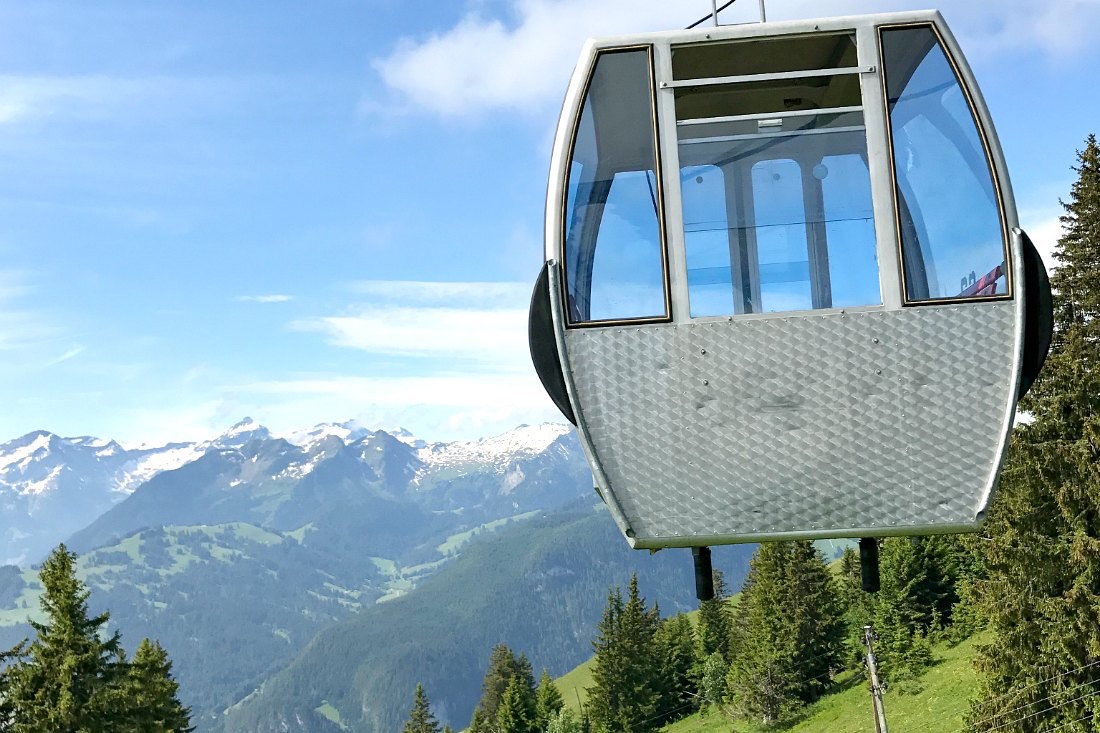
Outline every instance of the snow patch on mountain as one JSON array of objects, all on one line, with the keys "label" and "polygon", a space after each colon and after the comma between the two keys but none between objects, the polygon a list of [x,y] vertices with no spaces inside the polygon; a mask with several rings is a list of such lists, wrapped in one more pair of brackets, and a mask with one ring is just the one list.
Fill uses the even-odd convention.
[{"label": "snow patch on mountain", "polygon": [[[20,439],[32,438],[26,445],[18,445],[18,439],[8,444],[16,443],[17,445],[12,451],[0,454],[0,472],[4,472],[13,466],[21,471],[25,471],[32,459],[44,457],[49,451],[51,442],[56,436],[46,432],[40,432],[27,435]],[[41,456],[36,456],[39,452],[43,452]]]},{"label": "snow patch on mountain", "polygon": [[36,496],[47,492],[55,486],[56,480],[64,467],[59,465],[51,469],[44,478],[36,481],[27,481],[14,483],[12,487],[16,492],[22,496]]},{"label": "snow patch on mountain", "polygon": [[420,449],[417,453],[418,458],[430,469],[441,467],[453,467],[476,463],[493,465],[500,470],[505,470],[517,460],[534,456],[547,450],[556,441],[570,432],[572,428],[563,424],[543,423],[536,425],[522,425],[513,430],[494,437],[471,441],[433,444]]},{"label": "snow patch on mountain", "polygon": [[115,477],[113,489],[118,492],[129,494],[139,486],[161,472],[180,468],[202,456],[206,451],[208,444],[183,443],[185,444],[170,444],[159,449],[153,450],[123,465]]},{"label": "snow patch on mountain", "polygon": [[301,429],[278,435],[291,444],[308,449],[329,437],[337,437],[347,445],[363,437],[373,431],[354,420],[349,420],[342,423],[322,423],[307,429]]}]

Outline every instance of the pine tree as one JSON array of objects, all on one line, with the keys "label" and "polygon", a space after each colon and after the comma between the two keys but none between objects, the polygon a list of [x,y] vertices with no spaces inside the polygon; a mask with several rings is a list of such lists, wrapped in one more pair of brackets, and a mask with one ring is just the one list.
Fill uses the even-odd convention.
[{"label": "pine tree", "polygon": [[171,673],[171,663],[165,650],[157,642],[143,639],[129,664],[120,699],[121,704],[131,712],[127,728],[135,733],[150,731],[177,733],[187,733],[194,730],[190,725],[190,711],[181,704],[177,696],[178,686]]},{"label": "pine tree", "polygon": [[418,683],[414,695],[414,700],[409,719],[404,725],[403,733],[440,733],[440,725],[430,709],[430,705],[422,684]]},{"label": "pine tree", "polygon": [[26,655],[8,670],[8,695],[6,703],[11,708],[13,733],[70,733],[115,730],[122,724],[125,713],[117,704],[125,669],[118,632],[101,639],[101,633],[110,618],[108,612],[89,618],[87,603],[89,592],[75,574],[76,556],[61,545],[44,561],[39,575],[43,588],[40,604],[47,619],[45,623],[30,621],[37,637],[26,649]]},{"label": "pine tree", "polygon": [[1046,366],[1019,407],[1033,418],[1016,428],[986,529],[988,541],[982,543],[988,578],[977,585],[979,599],[996,639],[982,650],[977,664],[982,676],[981,694],[968,718],[971,730],[1048,729],[1082,720],[1066,730],[1094,729],[1100,689],[1100,147],[1092,134],[1078,155],[1077,177],[1061,218],[1063,233],[1055,253],[1059,266],[1050,279],[1055,298],[1054,336]]},{"label": "pine tree", "polygon": [[838,595],[842,609],[846,633],[844,647],[844,667],[860,667],[865,656],[864,626],[873,621],[875,595],[863,591],[859,553],[850,547],[844,550],[841,557],[837,583]]},{"label": "pine tree", "polygon": [[644,733],[658,729],[657,714],[661,686],[659,660],[654,641],[659,620],[657,609],[647,609],[638,589],[637,578],[636,574],[631,578],[627,600],[624,604],[620,590],[614,589],[609,595],[607,607],[599,625],[597,638],[593,643],[595,654],[593,672],[594,686],[589,689],[588,712],[597,729],[627,733]]},{"label": "pine tree", "polygon": [[839,602],[831,575],[822,557],[809,542],[778,542],[761,545],[750,564],[750,570],[741,594],[734,632],[737,652],[731,663],[727,683],[734,708],[747,717],[758,718],[766,724],[773,723],[802,704],[816,700],[829,684],[832,671],[839,668],[844,630]]},{"label": "pine tree", "polygon": [[698,651],[696,656],[703,661],[716,651],[728,660],[730,655],[729,645],[732,623],[729,606],[726,601],[728,593],[723,574],[719,570],[714,570],[714,599],[701,602],[697,622]]},{"label": "pine tree", "polygon": [[[518,659],[506,644],[500,642],[491,650],[489,664],[482,685],[482,694],[475,711],[475,718],[470,725],[472,730],[481,730],[485,723],[491,723],[495,726],[498,710],[506,690],[513,677],[519,674],[524,677],[524,682],[533,687],[533,677],[530,664],[523,653]],[[475,729],[475,725],[481,726]]]},{"label": "pine tree", "polygon": [[576,718],[572,711],[567,708],[561,708],[550,722],[545,730],[545,733],[582,733],[582,725]]},{"label": "pine tree", "polygon": [[702,669],[702,676],[699,687],[699,695],[701,699],[701,711],[704,715],[710,707],[718,707],[726,696],[726,680],[729,670],[729,665],[719,652],[714,652],[704,663]]},{"label": "pine tree", "polygon": [[517,674],[512,677],[501,700],[497,713],[497,733],[537,733],[535,704],[531,696],[531,692],[521,675]]},{"label": "pine tree", "polygon": [[701,674],[696,656],[696,644],[695,631],[689,618],[682,613],[661,622],[654,640],[662,669],[658,677],[660,683],[659,722],[665,724],[688,714],[697,706],[697,679]]},{"label": "pine tree", "polygon": [[875,646],[878,659],[880,677],[888,681],[897,681],[914,677],[931,664],[930,648],[924,641],[933,616],[932,609],[934,603],[929,586],[926,558],[919,538],[890,538],[882,543],[880,572],[881,586],[873,601],[873,627],[879,639]]},{"label": "pine tree", "polygon": [[562,695],[546,670],[543,669],[535,696],[535,720],[536,730],[540,733],[546,730],[551,721],[564,706]]},{"label": "pine tree", "polygon": [[0,733],[7,733],[11,730],[14,723],[15,709],[11,699],[11,665],[23,659],[26,655],[26,639],[15,646],[0,653]]}]

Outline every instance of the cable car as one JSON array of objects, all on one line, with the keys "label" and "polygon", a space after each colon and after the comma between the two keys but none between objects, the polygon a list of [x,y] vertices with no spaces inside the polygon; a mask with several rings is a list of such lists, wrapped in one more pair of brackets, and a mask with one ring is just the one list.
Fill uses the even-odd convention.
[{"label": "cable car", "polygon": [[936,11],[727,26],[596,39],[586,43],[570,83],[555,138],[546,203],[545,263],[532,295],[529,330],[532,359],[547,392],[576,428],[600,494],[631,547],[654,549],[787,539],[889,536],[974,531],[986,513],[1016,411],[1045,357],[1051,334],[1050,288],[1042,262],[1019,225],[1005,160],[976,81],[945,21]]}]

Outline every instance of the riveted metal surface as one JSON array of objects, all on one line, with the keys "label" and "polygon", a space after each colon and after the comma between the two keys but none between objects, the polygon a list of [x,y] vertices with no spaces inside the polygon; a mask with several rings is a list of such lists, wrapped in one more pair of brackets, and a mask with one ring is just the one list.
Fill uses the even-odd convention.
[{"label": "riveted metal surface", "polygon": [[1010,427],[1005,408],[1015,387],[1016,303],[1005,302],[881,311],[816,314],[567,331],[565,337],[578,404],[589,429],[592,452],[614,497],[634,532],[635,547],[689,545],[695,536],[711,543],[745,541],[776,535],[902,534],[941,527],[956,530],[976,525]]}]

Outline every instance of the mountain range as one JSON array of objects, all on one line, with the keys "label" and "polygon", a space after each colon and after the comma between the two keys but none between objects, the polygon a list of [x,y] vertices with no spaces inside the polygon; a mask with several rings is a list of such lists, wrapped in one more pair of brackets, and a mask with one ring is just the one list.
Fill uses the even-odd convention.
[{"label": "mountain range", "polygon": [[[79,573],[91,589],[92,610],[108,609],[129,647],[145,636],[159,639],[171,653],[184,699],[201,731],[329,730],[390,731],[408,705],[409,685],[421,680],[435,685],[440,707],[458,728],[466,724],[491,645],[505,639],[557,674],[584,659],[609,584],[624,584],[640,568],[666,610],[691,607],[690,557],[685,553],[650,556],[627,550],[607,513],[597,510],[590,474],[571,428],[559,425],[523,426],[499,436],[471,442],[426,443],[402,431],[371,430],[352,423],[322,425],[279,437],[247,418],[210,441],[133,449],[95,438],[64,438],[38,431],[0,446],[0,501],[5,555],[19,562],[0,568],[0,646],[10,646],[29,633],[25,620],[37,615],[38,584],[32,564],[61,539],[80,554]],[[739,584],[747,553],[734,550],[731,582]],[[324,694],[318,698],[322,677],[310,672],[317,664],[326,669]]]}]

